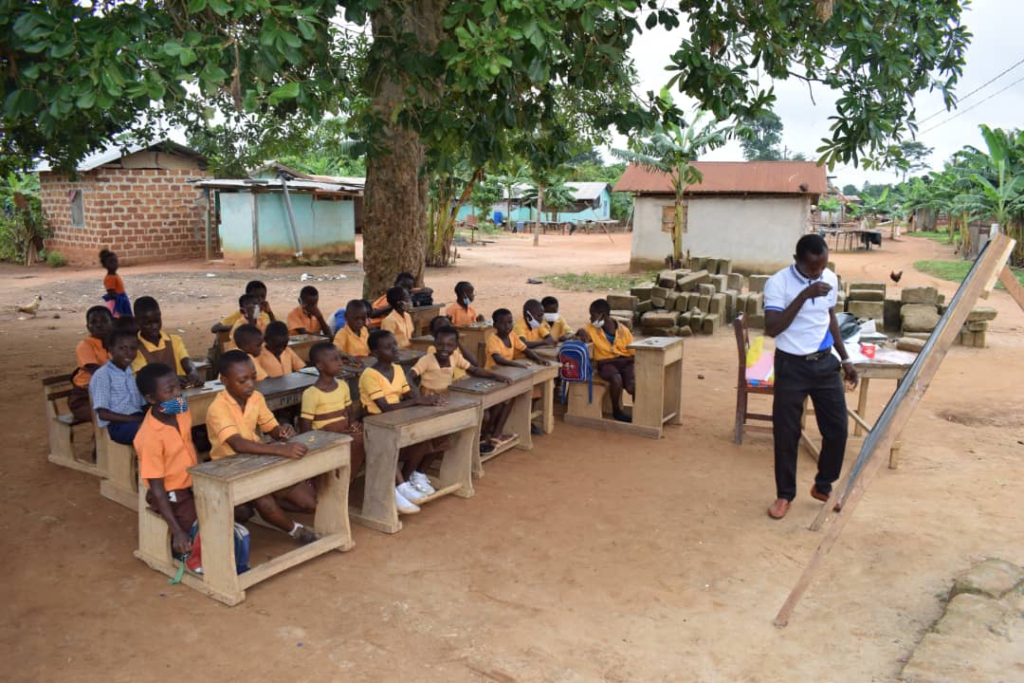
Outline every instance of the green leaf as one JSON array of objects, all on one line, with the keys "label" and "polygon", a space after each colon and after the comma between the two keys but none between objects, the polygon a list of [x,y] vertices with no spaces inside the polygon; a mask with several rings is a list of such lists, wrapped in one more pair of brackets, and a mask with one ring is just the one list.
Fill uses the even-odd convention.
[{"label": "green leaf", "polygon": [[280,31],[278,35],[282,38],[287,45],[294,48],[298,48],[302,46],[302,41],[299,37],[292,33],[284,31]]},{"label": "green leaf", "polygon": [[179,57],[180,62],[182,66],[187,66],[197,61],[197,57],[194,51],[190,48],[186,48],[180,52]]},{"label": "green leaf", "polygon": [[270,99],[272,104],[284,99],[292,99],[297,98],[300,93],[300,83],[293,81],[275,89],[271,92]]},{"label": "green leaf", "polygon": [[226,0],[208,0],[209,7],[217,14],[221,16],[225,16],[230,13],[232,8],[230,3]]},{"label": "green leaf", "polygon": [[56,59],[62,59],[72,54],[75,47],[73,40],[68,42],[51,46],[48,53],[51,58]]},{"label": "green leaf", "polygon": [[81,109],[89,109],[93,107],[96,101],[96,94],[95,90],[89,90],[89,91],[79,96],[76,100],[76,106]]},{"label": "green leaf", "polygon": [[648,30],[652,30],[657,26],[658,22],[658,15],[653,13],[649,14],[645,22],[645,25]]},{"label": "green leaf", "polygon": [[190,13],[199,13],[203,11],[207,8],[207,0],[189,0],[187,8]]},{"label": "green leaf", "polygon": [[312,41],[316,38],[316,30],[310,22],[300,20],[297,24],[300,32],[305,40]]},{"label": "green leaf", "polygon": [[172,41],[166,41],[161,48],[165,55],[176,57],[180,55],[183,49],[183,48],[179,43]]}]

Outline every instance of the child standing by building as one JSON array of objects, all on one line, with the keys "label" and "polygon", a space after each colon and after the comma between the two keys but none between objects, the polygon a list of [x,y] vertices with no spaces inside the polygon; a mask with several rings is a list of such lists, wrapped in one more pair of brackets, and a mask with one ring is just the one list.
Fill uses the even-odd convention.
[{"label": "child standing by building", "polygon": [[89,384],[93,373],[109,361],[109,355],[105,347],[106,339],[113,327],[112,313],[104,306],[93,306],[87,312],[86,320],[89,336],[78,343],[75,351],[77,368],[72,377],[72,388],[68,398],[68,406],[76,421],[83,422],[91,420],[91,407],[89,393]]},{"label": "child standing by building", "polygon": [[144,417],[143,410],[147,404],[139,392],[132,369],[132,362],[138,353],[139,341],[133,328],[114,329],[107,338],[106,347],[111,358],[93,373],[89,386],[89,391],[98,428],[106,428],[111,440],[124,445],[131,445]]},{"label": "child standing by building", "polygon": [[411,299],[408,291],[400,287],[394,287],[387,292],[387,300],[393,311],[384,318],[381,324],[381,329],[390,332],[395,338],[400,349],[411,347],[411,340],[414,334],[414,325],[411,317],[407,311],[411,306]]},{"label": "child standing by building", "polygon": [[466,281],[460,281],[455,286],[456,301],[446,307],[445,314],[451,321],[452,325],[471,325],[475,323],[484,321],[484,317],[471,305],[475,299],[475,289],[472,284]]},{"label": "child standing by building", "polygon": [[185,387],[196,387],[204,385],[204,381],[197,371],[180,336],[167,334],[162,329],[162,314],[158,303],[153,297],[143,296],[136,300],[134,308],[136,322],[139,328],[139,351],[132,364],[133,370],[137,372],[148,363],[159,362],[174,368]]},{"label": "child standing by building", "polygon": [[612,318],[610,306],[606,299],[597,299],[589,307],[590,323],[577,332],[581,341],[593,343],[593,356],[598,374],[609,383],[609,395],[613,410],[614,419],[623,422],[631,422],[631,418],[622,408],[622,393],[624,389],[631,396],[635,394],[634,351],[627,347],[634,342],[631,332]]},{"label": "child standing by building", "polygon": [[362,465],[365,455],[363,440],[362,426],[358,419],[358,406],[352,402],[348,385],[336,379],[343,367],[343,360],[337,348],[329,342],[315,344],[310,350],[309,361],[317,368],[319,375],[317,382],[303,393],[299,425],[301,431],[322,430],[345,434],[352,437],[350,480],[354,480]]},{"label": "child standing by building", "polygon": [[103,286],[106,293],[103,298],[107,303],[108,308],[114,317],[132,317],[131,301],[127,295],[123,279],[118,273],[119,265],[119,259],[114,252],[107,250],[100,250],[99,255],[100,265],[107,269],[107,274],[104,278]]},{"label": "child standing by building", "polygon": [[258,359],[259,364],[269,377],[280,377],[302,369],[307,365],[289,346],[289,331],[285,323],[278,321],[269,324],[263,339],[263,347]]},{"label": "child standing by building", "polygon": [[287,330],[290,335],[313,334],[329,336],[331,328],[326,322],[319,308],[319,292],[314,286],[305,286],[300,290],[299,305],[288,314],[287,323]]},{"label": "child standing by building", "polygon": [[[215,460],[232,456],[239,452],[282,456],[295,459],[303,457],[308,450],[303,444],[295,442],[281,442],[295,435],[294,429],[289,425],[279,423],[270,411],[263,396],[255,389],[256,368],[251,358],[239,349],[225,352],[220,361],[220,379],[225,388],[212,402],[207,413],[207,427],[212,446],[211,458]],[[262,496],[253,501],[256,510],[264,520],[288,534],[298,543],[305,544],[315,541],[318,537],[314,531],[291,519],[283,510],[275,497],[282,497],[302,512],[314,512],[316,504],[315,492],[310,482],[303,482],[283,491]],[[280,443],[265,444],[260,434],[268,435]]]}]

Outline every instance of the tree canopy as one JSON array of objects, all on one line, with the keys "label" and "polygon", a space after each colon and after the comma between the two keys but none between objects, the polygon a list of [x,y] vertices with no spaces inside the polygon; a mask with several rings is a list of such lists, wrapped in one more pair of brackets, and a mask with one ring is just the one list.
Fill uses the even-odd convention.
[{"label": "tree canopy", "polygon": [[780,147],[782,139],[783,125],[781,118],[773,112],[768,111],[761,114],[745,125],[744,134],[740,138],[744,158],[748,161],[764,160],[769,161],[776,161],[783,158],[783,153]]}]

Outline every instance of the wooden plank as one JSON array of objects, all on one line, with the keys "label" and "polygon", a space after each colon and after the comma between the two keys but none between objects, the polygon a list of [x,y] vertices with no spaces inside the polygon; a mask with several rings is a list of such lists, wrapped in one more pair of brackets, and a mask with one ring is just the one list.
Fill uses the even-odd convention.
[{"label": "wooden plank", "polygon": [[[1004,268],[1015,242],[1002,234],[997,234],[986,246],[957,291],[939,323],[864,442],[857,460],[849,474],[849,483],[841,498],[842,507],[774,620],[776,626],[785,627],[798,603],[817,573],[825,557],[834,545],[877,472],[885,461],[883,455],[891,450],[904,426],[923,397],[949,349],[959,334],[977,300],[993,278]],[[839,488],[835,486],[825,507],[829,510],[840,500]]]},{"label": "wooden plank", "polygon": [[461,411],[468,407],[476,406],[476,402],[471,398],[454,395],[449,395],[444,405],[440,406],[415,406],[380,414],[364,416],[364,422],[382,427],[395,427]]},{"label": "wooden plank", "polygon": [[1023,311],[1024,309],[1024,288],[1017,279],[1008,264],[1000,272],[998,278],[1005,288],[1008,293]]},{"label": "wooden plank", "polygon": [[[231,483],[265,470],[282,467],[295,460],[281,456],[238,453],[232,456],[210,461],[196,465],[189,470],[193,478],[198,477],[205,478],[225,483]],[[289,441],[301,443],[307,447],[308,452],[306,457],[351,442],[351,437],[344,434],[320,431],[314,431],[292,437]]]},{"label": "wooden plank", "polygon": [[[243,591],[262,581],[318,556],[339,548],[345,543],[345,539],[339,534],[325,537],[250,568],[248,572],[238,575],[238,584]],[[204,574],[205,566],[206,535],[204,533],[202,541],[204,546]]]},{"label": "wooden plank", "polygon": [[652,427],[631,423],[620,422],[612,419],[583,417],[567,413],[562,417],[567,424],[610,432],[614,432],[651,439],[658,439],[661,435],[661,427]]}]

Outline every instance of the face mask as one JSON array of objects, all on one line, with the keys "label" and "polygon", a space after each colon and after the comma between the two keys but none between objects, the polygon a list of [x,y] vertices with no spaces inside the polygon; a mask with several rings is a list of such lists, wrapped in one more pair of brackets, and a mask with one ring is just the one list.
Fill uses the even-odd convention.
[{"label": "face mask", "polygon": [[535,330],[540,327],[541,323],[535,319],[531,315],[527,321],[528,325],[531,330]]},{"label": "face mask", "polygon": [[600,328],[604,326],[604,318],[600,318],[595,321],[591,324],[595,327]]},{"label": "face mask", "polygon": [[177,398],[168,400],[161,403],[157,406],[157,410],[163,414],[168,415],[176,415],[186,413],[188,410],[188,405],[187,400],[184,396],[180,396]]},{"label": "face mask", "polygon": [[559,315],[558,313],[546,313],[542,316],[546,322],[553,323],[558,321]]},{"label": "face mask", "polygon": [[464,297],[462,301],[463,305],[468,307],[471,303],[471,301],[468,297]]}]

